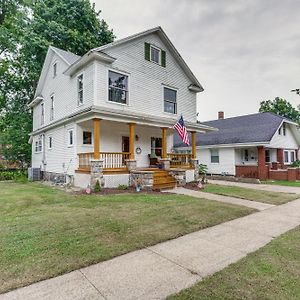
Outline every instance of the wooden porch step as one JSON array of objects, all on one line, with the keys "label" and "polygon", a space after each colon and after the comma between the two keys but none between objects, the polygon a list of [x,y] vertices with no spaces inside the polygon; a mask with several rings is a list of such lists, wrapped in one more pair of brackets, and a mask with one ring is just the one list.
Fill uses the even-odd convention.
[{"label": "wooden porch step", "polygon": [[158,169],[154,171],[153,176],[153,189],[156,190],[167,189],[171,189],[175,187],[176,185],[176,181],[174,177],[170,175],[168,171],[159,169]]},{"label": "wooden porch step", "polygon": [[168,189],[172,189],[175,188],[176,184],[177,183],[163,183],[161,184],[157,184],[153,185],[153,189],[156,190]]}]

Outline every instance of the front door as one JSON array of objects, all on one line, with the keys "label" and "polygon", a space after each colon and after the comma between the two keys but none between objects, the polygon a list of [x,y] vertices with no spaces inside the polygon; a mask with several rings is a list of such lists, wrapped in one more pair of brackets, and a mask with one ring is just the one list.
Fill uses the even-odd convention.
[{"label": "front door", "polygon": [[127,136],[123,136],[122,139],[122,152],[129,152],[129,137]]}]

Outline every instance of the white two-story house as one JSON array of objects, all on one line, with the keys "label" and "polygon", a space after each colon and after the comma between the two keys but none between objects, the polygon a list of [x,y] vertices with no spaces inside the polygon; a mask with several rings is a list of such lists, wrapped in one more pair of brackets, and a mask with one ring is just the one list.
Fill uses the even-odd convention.
[{"label": "white two-story house", "polygon": [[32,144],[32,167],[41,169],[46,178],[65,177],[76,185],[84,187],[90,182],[91,160],[98,159],[103,161],[103,170],[105,186],[115,186],[128,183],[129,173],[132,169],[139,170],[155,169],[150,159],[157,158],[157,163],[168,161],[167,168],[184,167],[188,170],[192,158],[196,159],[196,147],[192,154],[182,155],[173,153],[173,135],[178,133],[172,127],[182,113],[188,131],[192,132],[194,147],[196,131],[204,133],[215,129],[209,126],[197,123],[196,117],[197,93],[204,90],[161,27],[157,27],[91,50],[81,57],[54,47],[49,47],[33,101],[29,105],[33,111],[33,129],[30,140]]}]

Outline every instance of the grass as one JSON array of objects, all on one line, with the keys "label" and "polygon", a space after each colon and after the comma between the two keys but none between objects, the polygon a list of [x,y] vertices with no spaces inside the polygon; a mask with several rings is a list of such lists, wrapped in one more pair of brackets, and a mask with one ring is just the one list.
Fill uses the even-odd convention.
[{"label": "grass", "polygon": [[298,181],[294,181],[296,182],[282,180],[280,181],[273,181],[269,180],[267,181],[262,181],[263,184],[269,184],[276,185],[287,186],[296,187],[300,187],[300,182]]},{"label": "grass", "polygon": [[255,211],[249,208],[210,201],[181,195],[165,194],[128,194],[103,196],[95,195],[73,195],[45,185],[30,183],[25,184],[15,183],[0,183],[0,246],[0,293],[44,279],[59,275],[78,268],[109,259],[113,257],[194,231],[221,223],[225,221],[246,215]]},{"label": "grass", "polygon": [[207,278],[190,288],[168,298],[170,300],[197,299],[220,299],[224,300],[228,299],[232,300],[249,299],[300,299],[300,227],[298,227],[275,239],[269,244],[255,252],[247,256],[238,262]]},{"label": "grass", "polygon": [[209,193],[217,194],[221,195],[234,197],[260,202],[271,204],[280,205],[299,198],[299,195],[295,194],[275,192],[265,191],[245,188],[233,186],[226,186],[214,184],[206,184],[203,191]]}]

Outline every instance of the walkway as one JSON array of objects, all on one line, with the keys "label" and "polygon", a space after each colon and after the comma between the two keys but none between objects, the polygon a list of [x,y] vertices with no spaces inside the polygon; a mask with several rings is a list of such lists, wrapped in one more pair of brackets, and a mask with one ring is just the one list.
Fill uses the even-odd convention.
[{"label": "walkway", "polygon": [[194,284],[203,278],[216,272],[237,261],[248,254],[262,247],[276,237],[295,227],[300,225],[300,199],[283,205],[272,207],[256,213],[196,232],[141,250],[137,251],[54,278],[47,280],[1,295],[0,300],[55,299],[163,299],[167,296],[177,292]]},{"label": "walkway", "polygon": [[210,200],[216,201],[233,204],[245,206],[247,207],[256,209],[261,211],[275,206],[275,205],[263,203],[261,202],[252,201],[239,198],[220,195],[203,192],[199,190],[199,191],[189,189],[181,187],[178,187],[178,188],[171,190],[165,192],[169,192],[191,196],[198,198],[204,198]]},{"label": "walkway", "polygon": [[252,189],[267,191],[276,192],[291,193],[300,194],[300,187],[286,186],[275,185],[269,184],[255,184],[249,183],[235,182],[219,180],[212,180],[208,178],[211,183],[222,185],[235,186]]}]

